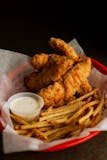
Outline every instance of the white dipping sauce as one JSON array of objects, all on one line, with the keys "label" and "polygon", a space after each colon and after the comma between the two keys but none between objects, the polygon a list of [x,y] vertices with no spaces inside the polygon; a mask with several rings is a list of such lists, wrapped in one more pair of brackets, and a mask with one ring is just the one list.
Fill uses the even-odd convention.
[{"label": "white dipping sauce", "polygon": [[11,112],[21,117],[25,120],[29,122],[33,120],[39,116],[37,115],[39,115],[42,108],[44,104],[43,98],[36,94],[28,92],[23,92],[16,94],[10,97],[8,101],[10,110]]},{"label": "white dipping sauce", "polygon": [[40,105],[37,99],[33,97],[19,97],[15,99],[10,103],[10,108],[13,110],[11,111],[18,114],[22,114],[23,115],[24,114],[29,115],[30,114],[34,114],[39,109]]}]

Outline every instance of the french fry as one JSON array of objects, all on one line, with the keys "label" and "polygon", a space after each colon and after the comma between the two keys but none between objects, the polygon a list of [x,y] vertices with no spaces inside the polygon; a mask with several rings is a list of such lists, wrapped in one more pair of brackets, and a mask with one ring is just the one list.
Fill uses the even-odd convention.
[{"label": "french fry", "polygon": [[70,126],[67,126],[57,129],[55,133],[50,135],[48,138],[48,141],[51,141],[56,140],[62,138],[67,134],[80,128],[78,127],[80,126],[74,126],[68,125]]},{"label": "french fry", "polygon": [[49,110],[47,110],[41,113],[41,116],[46,116],[52,114],[52,116],[55,112],[55,114],[61,112],[63,112],[70,109],[71,110],[73,111],[77,109],[75,108],[78,108],[85,104],[85,102],[79,101],[73,104],[71,104],[69,103],[63,106],[56,108],[52,108]]},{"label": "french fry", "polygon": [[46,136],[49,136],[57,132],[58,130],[59,132],[59,128],[55,128],[54,130],[54,128],[46,132],[45,133]]},{"label": "french fry", "polygon": [[10,116],[16,123],[14,124],[14,128],[17,133],[24,136],[38,138],[46,142],[51,142],[51,141],[69,137],[74,137],[80,134],[80,132],[84,129],[88,127],[94,127],[101,119],[102,115],[102,111],[104,104],[104,95],[100,98],[98,94],[98,88],[96,89],[94,89],[90,92],[76,99],[71,101],[71,100],[65,105],[55,108],[51,107],[51,106],[47,109],[43,111],[42,109],[42,111],[38,119],[39,120],[35,120],[29,123],[24,120],[20,117],[11,113],[10,112]]},{"label": "french fry", "polygon": [[21,117],[16,115],[12,113],[10,113],[10,117],[18,123],[21,124],[26,124],[24,125],[28,124],[25,120],[24,121],[22,117],[21,119]]},{"label": "french fry", "polygon": [[99,103],[99,100],[94,100],[96,101],[92,101],[85,105],[81,108],[80,107],[79,111],[77,111],[72,117],[71,115],[71,119],[70,117],[66,122],[66,124],[68,124],[72,122],[72,121],[76,119],[82,114],[83,114],[84,111],[88,108],[90,107],[88,106],[92,106]]},{"label": "french fry", "polygon": [[25,136],[30,137],[36,132],[33,130],[29,131],[25,134]]},{"label": "french fry", "polygon": [[70,132],[68,136],[69,138],[72,137],[72,138],[78,136],[82,130],[83,128],[79,129],[78,129],[74,131]]},{"label": "french fry", "polygon": [[38,129],[36,129],[38,128],[34,129],[35,133],[37,136],[38,137],[39,137],[44,140],[47,140],[47,138],[46,134],[42,132]]},{"label": "french fry", "polygon": [[[25,127],[27,129],[23,129],[23,127],[24,126],[22,126],[18,127],[17,125],[17,128],[21,128],[22,127],[22,129],[20,129],[15,131],[19,134],[27,135],[25,136],[30,137],[34,134],[40,135],[38,136],[43,139],[47,139],[47,138],[44,133],[41,132],[41,131],[34,127],[29,128],[33,130],[28,131],[30,130],[29,129]],[[28,123],[27,123],[24,125],[27,126],[32,125]],[[33,125],[35,125],[35,124],[31,124]]]},{"label": "french fry", "polygon": [[94,111],[93,116],[96,116],[102,109],[104,105],[104,94],[103,96],[102,94],[101,101]]},{"label": "french fry", "polygon": [[24,135],[30,131],[27,130],[23,130],[19,129],[19,131],[17,128],[16,132],[21,135]]},{"label": "french fry", "polygon": [[[83,102],[80,101],[80,102],[73,104],[65,105],[63,109],[59,111],[57,108],[56,113],[54,110],[54,112],[50,114],[39,118],[39,121],[42,121],[47,120],[47,119],[56,117],[64,115],[75,112],[77,110],[81,107],[83,107],[81,106],[85,103]],[[60,109],[61,109],[61,108],[60,107]],[[67,108],[67,109],[66,110],[66,108]]]},{"label": "french fry", "polygon": [[94,127],[101,119],[101,113],[97,114],[95,117],[94,116],[90,122],[89,128],[90,127]]},{"label": "french fry", "polygon": [[85,101],[87,103],[91,101],[92,101],[92,96],[88,97]]},{"label": "french fry", "polygon": [[91,107],[89,107],[89,112],[84,115],[84,116],[79,119],[79,124],[83,124],[93,113],[93,108]]},{"label": "french fry", "polygon": [[91,122],[91,118],[90,117],[86,119],[83,125],[86,127],[88,127],[89,126]]},{"label": "french fry", "polygon": [[52,126],[48,126],[50,127],[42,127],[38,129],[42,132],[45,132],[51,130],[52,128]]},{"label": "french fry", "polygon": [[67,119],[68,118],[68,114],[67,116],[61,116],[60,118],[60,116],[56,119],[51,119],[47,121],[53,125],[63,124]]},{"label": "french fry", "polygon": [[42,123],[38,122],[34,124],[30,124],[22,125],[21,124],[20,129],[32,129],[44,127],[49,126],[51,126],[51,124],[44,121]]},{"label": "french fry", "polygon": [[14,125],[14,129],[17,130],[22,130],[20,128],[20,124],[16,124],[18,125]]},{"label": "french fry", "polygon": [[72,104],[76,102],[81,101],[89,97],[90,96],[91,96],[96,93],[96,92],[100,89],[96,88],[95,89],[88,93],[70,102],[70,104]]}]

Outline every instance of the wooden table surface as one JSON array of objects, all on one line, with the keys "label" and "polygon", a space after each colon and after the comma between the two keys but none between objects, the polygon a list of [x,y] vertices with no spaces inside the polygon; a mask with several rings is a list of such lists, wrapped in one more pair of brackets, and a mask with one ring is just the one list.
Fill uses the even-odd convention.
[{"label": "wooden table surface", "polygon": [[[37,13],[34,8],[31,15],[31,8],[29,6],[30,2],[27,5],[27,11],[25,10],[26,15],[18,12],[14,16],[15,8],[13,13],[12,7],[10,8],[5,8],[9,11],[10,10],[10,14],[2,14],[5,12],[0,11],[0,48],[15,51],[26,54],[32,57],[36,53],[44,52],[49,53],[50,49],[48,43],[49,38],[52,36],[61,38],[68,42],[72,39],[76,38],[85,51],[86,55],[92,57],[96,59],[102,63],[107,66],[107,47],[106,42],[107,44],[106,37],[107,33],[106,28],[102,21],[102,27],[98,26],[98,22],[91,25],[89,22],[83,23],[74,19],[74,23],[70,19],[70,15],[67,20],[67,17],[65,20],[53,17],[54,19],[41,16],[37,17]],[[30,160],[36,159],[39,160],[66,160],[85,160],[83,159],[90,160],[107,160],[107,132],[102,132],[90,140],[81,144],[77,146],[73,147],[60,151],[48,153],[38,152],[24,152],[8,154],[3,154],[2,137],[2,133],[0,133],[0,160],[23,160],[21,159]],[[18,10],[19,4],[17,8],[17,12]],[[22,13],[22,9],[20,12]],[[24,2],[23,5],[24,7]]]}]

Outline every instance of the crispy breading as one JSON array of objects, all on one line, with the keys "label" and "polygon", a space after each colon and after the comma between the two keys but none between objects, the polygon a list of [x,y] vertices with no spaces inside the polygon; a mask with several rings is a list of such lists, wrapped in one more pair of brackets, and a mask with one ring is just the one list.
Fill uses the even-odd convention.
[{"label": "crispy breading", "polygon": [[88,79],[84,79],[86,80],[81,83],[83,84],[81,84],[79,89],[78,92],[80,95],[84,95],[86,93],[90,92],[92,89],[92,87],[89,82]]},{"label": "crispy breading", "polygon": [[40,72],[36,72],[32,73],[27,77],[25,78],[25,82],[26,86],[32,90],[36,90],[35,91],[44,87],[45,87],[55,81],[59,80],[66,72],[67,71],[72,67],[75,61],[72,59],[70,59],[63,55],[63,56],[58,55],[54,54],[52,54],[52,55],[48,57],[48,61]]},{"label": "crispy breading", "polygon": [[[92,89],[87,79],[88,75],[89,76],[91,68],[91,62],[90,58],[86,58],[81,62],[78,63],[63,76],[62,79],[43,89],[42,89],[37,93],[44,99],[45,103],[45,107],[54,106],[60,106],[60,104],[63,104],[70,99],[77,93],[86,93],[90,91]],[[61,93],[63,94],[58,94]],[[57,102],[56,100],[57,98]],[[60,87],[57,87],[58,86]]]},{"label": "crispy breading", "polygon": [[60,82],[54,82],[53,84],[48,86],[49,87],[43,88],[37,93],[44,99],[45,108],[46,107],[53,106],[57,106],[56,107],[60,105],[64,104],[64,97],[65,91],[62,83]]},{"label": "crispy breading", "polygon": [[[78,56],[73,48],[74,47],[72,47],[64,41],[62,39],[51,37],[49,41],[50,46],[54,49],[57,50],[61,51],[62,52],[69,58],[76,59],[74,60],[78,59]],[[37,68],[37,70],[42,68],[47,64],[49,56],[54,56],[54,54],[50,55],[45,53],[39,53],[41,54],[36,54],[32,57],[31,62],[31,63],[36,70]]]},{"label": "crispy breading", "polygon": [[[33,91],[35,91],[37,87],[37,85],[38,83],[38,89],[42,88],[41,83],[42,85],[42,79],[38,79],[37,72],[31,72],[33,73],[29,73],[31,74],[29,75],[24,78],[25,86],[29,89]],[[37,81],[37,83],[35,82]],[[36,78],[36,81],[35,80]]]},{"label": "crispy breading", "polygon": [[[63,80],[65,91],[65,100],[67,100],[73,95],[77,92],[80,93],[82,89],[82,93],[83,91],[85,92],[89,92],[91,89],[91,87],[87,80],[88,75],[89,76],[91,69],[91,62],[90,58],[85,58],[83,61],[78,63],[64,75]],[[86,89],[87,86],[87,91]]]},{"label": "crispy breading", "polygon": [[50,46],[54,49],[64,53],[66,56],[75,60],[79,59],[78,58],[78,56],[73,47],[67,43],[63,40],[59,38],[57,38],[51,37],[49,41]]},{"label": "crispy breading", "polygon": [[34,68],[38,70],[42,68],[46,65],[48,61],[49,55],[44,53],[40,53],[42,54],[36,54],[32,57],[31,61],[31,65],[32,64]]}]

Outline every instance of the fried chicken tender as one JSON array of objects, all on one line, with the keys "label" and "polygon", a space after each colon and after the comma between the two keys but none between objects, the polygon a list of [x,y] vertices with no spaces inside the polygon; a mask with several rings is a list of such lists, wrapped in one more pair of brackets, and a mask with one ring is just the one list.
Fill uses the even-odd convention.
[{"label": "fried chicken tender", "polygon": [[[58,38],[51,37],[49,41],[50,46],[54,49],[57,50],[61,51],[62,52],[69,58],[76,59],[74,60],[78,59],[78,56],[73,48],[68,44],[64,41]],[[49,56],[53,56],[53,54],[49,55],[49,54],[42,53],[40,54],[36,54],[32,57],[31,62],[31,63],[35,69],[39,70],[40,69],[44,67],[48,62],[48,60]]]},{"label": "fried chicken tender", "polygon": [[92,87],[89,82],[87,78],[85,81],[83,81],[78,91],[79,94],[82,95],[83,95],[91,91],[92,89]]},{"label": "fried chicken tender", "polygon": [[32,57],[31,61],[31,65],[32,64],[34,68],[38,70],[44,67],[48,62],[49,55],[44,53],[40,53],[42,54],[36,54]]},{"label": "fried chicken tender", "polygon": [[[70,99],[77,93],[80,93],[81,95],[88,92],[92,90],[92,89],[87,79],[88,75],[89,76],[91,69],[91,62],[90,58],[85,58],[83,61],[78,63],[63,76],[59,81],[55,82],[51,85],[50,85],[47,87],[42,89],[37,93],[42,97],[43,97],[45,103],[44,104],[45,107],[54,106],[58,106],[62,105]],[[57,87],[58,86],[60,87]]]},{"label": "fried chicken tender", "polygon": [[65,90],[65,100],[69,100],[71,96],[75,94],[76,92],[79,93],[86,93],[90,91],[92,90],[90,89],[92,89],[90,84],[88,82],[87,77],[89,76],[91,69],[91,62],[90,58],[85,58],[83,61],[78,63],[64,75],[63,80],[63,82]]},{"label": "fried chicken tender", "polygon": [[54,49],[64,53],[66,56],[75,60],[79,59],[78,58],[78,56],[75,51],[73,47],[72,47],[67,43],[63,40],[58,38],[51,37],[49,41],[50,46]]},{"label": "fried chicken tender", "polygon": [[40,72],[35,72],[31,73],[28,77],[25,78],[25,83],[28,88],[34,91],[38,90],[44,87],[45,87],[53,82],[54,82],[60,79],[73,65],[75,61],[72,59],[67,58],[67,56],[62,56],[54,54],[52,54],[52,55],[48,57],[48,61]]},{"label": "fried chicken tender", "polygon": [[45,106],[43,107],[47,107],[46,108],[50,106],[55,106],[56,107],[64,104],[64,97],[65,91],[63,85],[61,81],[57,82],[55,82],[47,87],[46,88],[42,88],[38,93],[44,100],[44,101]]}]

